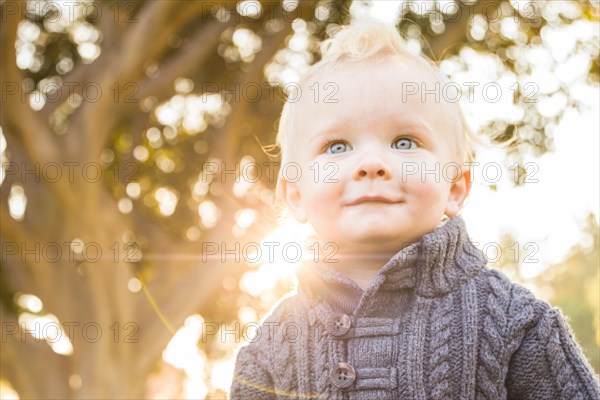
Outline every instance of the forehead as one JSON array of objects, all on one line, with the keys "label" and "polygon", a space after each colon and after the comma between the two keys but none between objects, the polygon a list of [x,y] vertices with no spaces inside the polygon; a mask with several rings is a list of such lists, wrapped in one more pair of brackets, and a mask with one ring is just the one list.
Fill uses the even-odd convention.
[{"label": "forehead", "polygon": [[437,131],[442,130],[447,136],[457,132],[459,122],[453,105],[448,103],[444,95],[444,83],[429,64],[412,59],[407,59],[392,54],[380,57],[358,61],[344,61],[319,69],[302,83],[302,96],[295,106],[295,131],[301,130],[303,139],[306,134],[320,125],[334,123],[340,119],[353,122],[371,119],[374,123],[386,121],[392,124],[396,122],[410,122],[410,120],[423,120]]},{"label": "forehead", "polygon": [[423,62],[394,55],[387,55],[356,61],[342,61],[319,69],[301,84],[302,94],[299,104],[317,106],[321,105],[326,109],[328,104],[343,104],[360,96],[372,95],[376,93],[388,97],[398,105],[398,99],[402,103],[426,103],[430,105],[434,103],[441,104],[443,100],[440,96],[444,83],[434,72],[433,68],[424,61]]}]

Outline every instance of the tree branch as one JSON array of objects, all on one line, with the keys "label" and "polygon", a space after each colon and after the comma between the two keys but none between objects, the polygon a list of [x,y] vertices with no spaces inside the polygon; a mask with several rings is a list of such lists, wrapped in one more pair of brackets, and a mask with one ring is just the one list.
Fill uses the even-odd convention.
[{"label": "tree branch", "polygon": [[13,335],[5,335],[6,343],[2,343],[2,352],[0,352],[0,364],[3,376],[10,382],[21,398],[42,398],[49,393],[62,398],[68,398],[68,382],[63,379],[63,372],[66,368],[67,358],[52,351],[43,339],[36,343],[36,339],[28,333],[22,331],[22,327],[15,318],[9,315],[3,302],[0,303],[3,325],[14,327],[18,331]]},{"label": "tree branch", "polygon": [[[97,1],[96,4],[99,8],[99,22],[97,27],[102,35],[102,55],[91,64],[79,63],[62,78],[63,83],[76,84],[69,90],[60,90],[52,101],[46,103],[43,109],[39,111],[42,118],[46,120],[68,99],[69,94],[74,93],[82,94],[82,90],[91,82],[91,77],[95,76],[93,72],[98,70],[103,71],[107,68],[107,64],[111,61],[110,53],[114,50],[120,31],[124,29],[123,24],[131,17],[121,10],[112,10],[108,8],[106,1]],[[103,87],[102,90],[106,92],[108,88]],[[135,4],[131,2],[125,3],[129,5]]]},{"label": "tree branch", "polygon": [[[135,82],[144,74],[144,63],[157,59],[168,48],[169,39],[192,20],[199,16],[199,12],[206,7],[206,3],[199,1],[165,1],[147,2],[141,11],[136,25],[131,27],[126,31],[122,46],[115,50],[119,52],[114,56],[121,61],[116,73],[116,80],[123,82]],[[150,36],[154,39],[149,41]],[[139,49],[133,52],[132,49]]]},{"label": "tree branch", "polygon": [[[165,314],[176,327],[180,326],[184,319],[210,299],[215,290],[219,288],[224,277],[232,272],[228,264],[216,263],[203,263],[187,269],[180,274],[178,279],[169,285],[162,281],[153,281],[149,286],[152,293],[160,292],[155,297],[157,301],[162,307]],[[235,146],[232,145],[240,133],[237,128],[247,112],[251,103],[241,103],[236,107],[223,128],[223,132],[217,134],[217,145],[214,154],[229,166],[235,156]],[[141,368],[145,366],[150,369],[159,357],[165,343],[172,334],[164,327],[163,322],[153,314],[145,326],[152,327],[147,331],[152,332],[152,338],[145,338],[145,351],[138,364]],[[273,57],[276,52],[284,42],[292,27],[287,25],[286,29],[265,40],[263,48],[254,61],[249,71],[244,73],[239,77],[243,85],[254,80],[263,79],[263,69],[266,62]],[[222,204],[224,217],[217,227],[210,231],[210,240],[220,242],[229,235],[235,209],[235,203],[230,199]],[[226,193],[231,192],[231,182],[228,187],[223,188]],[[154,289],[160,284],[160,291]],[[244,268],[239,265],[235,267]]]},{"label": "tree branch", "polygon": [[25,102],[20,100],[22,87],[23,75],[16,65],[16,54],[15,45],[17,28],[21,20],[21,13],[3,13],[3,18],[7,18],[3,28],[3,37],[6,41],[1,50],[2,54],[2,85],[3,89],[9,86],[16,85],[17,95],[8,101],[3,101],[3,110],[0,114],[0,124],[15,127],[21,136],[22,141],[31,157],[32,161],[36,162],[45,163],[59,159],[60,155],[60,150],[53,134],[47,125],[42,122],[39,117]]},{"label": "tree branch", "polygon": [[174,80],[178,77],[186,76],[191,71],[197,68],[215,54],[214,50],[220,42],[220,35],[224,30],[233,25],[231,22],[225,23],[220,23],[216,21],[209,21],[205,27],[197,32],[194,37],[187,41],[177,54],[167,60],[161,68],[160,79],[146,79],[140,85],[139,98],[142,99],[148,96],[155,96],[158,98],[164,98],[172,89]]}]

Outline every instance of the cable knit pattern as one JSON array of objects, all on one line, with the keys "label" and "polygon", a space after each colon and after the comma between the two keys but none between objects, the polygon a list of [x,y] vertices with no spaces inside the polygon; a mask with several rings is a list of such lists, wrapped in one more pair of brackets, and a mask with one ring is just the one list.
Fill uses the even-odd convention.
[{"label": "cable knit pattern", "polygon": [[523,399],[531,400],[564,399],[600,400],[598,380],[560,311],[537,299],[526,289],[509,281],[501,272],[486,268],[485,256],[469,241],[464,222],[460,217],[454,217],[414,243],[401,250],[382,267],[366,290],[362,290],[351,280],[327,265],[305,264],[296,271],[298,282],[297,291],[279,302],[261,325],[259,336],[239,349],[230,395],[232,400],[318,399],[356,400],[435,399]]},{"label": "cable knit pattern", "polygon": [[504,349],[504,330],[507,325],[507,320],[505,311],[507,307],[508,294],[509,288],[499,279],[494,274],[490,274],[490,279],[487,281],[489,289],[486,296],[483,310],[482,327],[480,338],[479,356],[480,366],[477,371],[478,373],[478,381],[477,390],[478,398],[487,399],[491,399],[502,398],[499,393],[503,390],[499,386],[503,383],[502,375],[503,373],[501,361],[501,355]]},{"label": "cable knit pattern", "polygon": [[454,319],[452,314],[453,306],[453,295],[448,295],[434,311],[431,316],[430,333],[431,337],[429,351],[431,355],[429,359],[429,382],[427,386],[431,388],[431,400],[447,399],[451,392],[451,387],[450,383],[451,375],[451,365],[453,357],[450,344],[452,337],[451,325]]}]

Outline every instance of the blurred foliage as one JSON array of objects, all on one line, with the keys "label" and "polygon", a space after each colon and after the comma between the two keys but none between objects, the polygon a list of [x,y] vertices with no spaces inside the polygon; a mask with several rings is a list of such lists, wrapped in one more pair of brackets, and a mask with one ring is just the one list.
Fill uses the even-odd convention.
[{"label": "blurred foliage", "polygon": [[[85,263],[42,266],[60,277],[60,281],[46,277],[38,266],[12,259],[0,265],[3,320],[23,312],[13,301],[19,293],[34,293],[42,299],[45,309],[63,320],[106,318],[113,321],[127,309],[140,321],[145,355],[143,361],[115,347],[93,356],[119,358],[117,367],[93,358],[103,378],[83,367],[89,349],[74,347],[83,354],[71,365],[49,355],[44,345],[22,348],[15,342],[9,369],[3,364],[3,373],[25,397],[140,397],[147,376],[166,369],[160,356],[171,337],[147,300],[121,291],[123,275],[141,276],[169,321],[180,327],[187,316],[197,311],[206,321],[230,323],[239,319],[242,308],[251,307],[260,319],[293,284],[288,278],[281,279],[266,293],[248,293],[241,283],[251,270],[245,263],[215,260],[201,263],[180,261],[201,254],[201,243],[212,241],[233,249],[235,243],[258,242],[275,229],[276,216],[272,206],[275,178],[264,166],[272,161],[260,146],[273,143],[277,121],[285,96],[284,86],[319,58],[318,44],[368,2],[354,1],[261,2],[260,12],[252,15],[252,2],[149,1],[110,1],[97,1],[103,15],[88,14],[62,25],[55,23],[57,14],[51,7],[44,13],[28,12],[15,16],[7,12],[9,5],[23,2],[2,2],[2,81],[18,82],[28,96],[44,90],[49,82],[76,83],[73,96],[44,93],[45,102],[36,112],[25,102],[4,102],[0,121],[7,144],[6,156],[9,161],[29,163],[59,161],[100,162],[105,169],[103,185],[50,185],[46,182],[19,182],[18,176],[7,176],[0,189],[3,211],[13,184],[22,184],[28,197],[26,220],[14,223],[4,211],[1,241],[53,240],[70,242],[74,239],[135,242],[144,256],[138,262],[118,265],[119,270],[101,270],[109,285],[101,286],[85,272]],[[557,59],[551,56],[555,38],[582,21],[598,23],[598,3],[590,1],[538,1],[526,3],[494,0],[458,1],[454,13],[440,6],[423,8],[423,1],[407,1],[397,28],[433,59],[453,61],[456,73],[469,73],[471,52],[493,58],[502,74],[514,75],[524,82],[535,81],[536,54],[549,57],[543,69],[551,87],[539,93],[537,104],[523,101],[532,92],[521,84],[514,103],[522,109],[523,117],[515,121],[499,114],[478,132],[500,143],[517,136],[519,144],[508,151],[506,166],[553,150],[552,132],[568,110],[584,107],[572,87],[576,83],[599,83],[598,42],[573,35],[573,45]],[[554,289],[553,303],[563,306],[590,357],[595,360],[586,321],[594,319],[598,339],[598,313],[590,299],[569,302],[569,293],[580,293],[586,277],[597,276],[597,231],[591,256],[582,249],[567,260],[558,278],[542,283]],[[207,360],[204,374],[209,397],[225,396],[223,391],[210,383],[215,363],[230,358],[236,344],[220,344],[218,335],[199,345]],[[563,79],[556,71],[577,56],[587,63],[583,75]],[[261,166],[261,177],[246,187],[240,183],[241,168],[250,162]],[[91,83],[100,83],[105,97],[97,103],[85,101],[82,88]],[[30,386],[35,375],[30,365],[48,365],[48,379]],[[33,61],[17,69],[14,42],[21,51],[30,51]],[[122,393],[106,393],[106,385],[93,384],[105,379],[122,383]],[[564,97],[564,106],[549,114],[544,100]],[[84,374],[82,390],[67,383],[74,371]],[[42,8],[43,2],[29,2],[33,10]],[[553,276],[556,266],[543,275]],[[523,184],[522,170],[516,184]],[[589,283],[585,293],[595,290]]]}]

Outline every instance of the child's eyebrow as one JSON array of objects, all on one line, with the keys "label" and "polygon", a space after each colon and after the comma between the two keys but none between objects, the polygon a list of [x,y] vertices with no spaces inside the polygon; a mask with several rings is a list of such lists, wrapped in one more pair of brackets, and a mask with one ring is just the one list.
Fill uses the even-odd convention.
[{"label": "child's eyebrow", "polygon": [[418,136],[423,136],[427,140],[432,140],[432,126],[424,120],[420,118],[412,118],[407,120],[403,120],[396,125],[401,127],[399,129],[414,129],[417,131],[413,133]]},{"label": "child's eyebrow", "polygon": [[324,124],[314,129],[313,133],[309,139],[309,143],[323,136],[333,134],[343,128],[343,123],[337,122],[338,121],[327,124]]},{"label": "child's eyebrow", "polygon": [[[399,121],[394,121],[393,127],[392,131],[399,130],[398,134],[402,134],[402,130],[409,129],[413,135],[424,138],[422,140],[431,141],[432,139],[432,127],[426,120],[416,117],[418,118],[405,118]],[[344,122],[335,121],[330,123],[325,123],[313,130],[308,140],[308,143],[312,143],[316,140],[328,135],[334,135],[339,131],[344,129]]]}]

